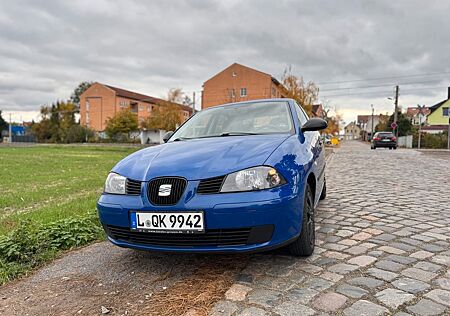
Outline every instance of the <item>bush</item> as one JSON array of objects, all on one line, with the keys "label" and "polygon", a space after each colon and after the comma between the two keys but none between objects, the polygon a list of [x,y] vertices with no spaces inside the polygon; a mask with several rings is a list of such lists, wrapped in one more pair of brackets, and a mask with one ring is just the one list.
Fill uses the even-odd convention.
[{"label": "bush", "polygon": [[29,221],[23,221],[12,231],[8,234],[0,237],[0,285],[47,261],[55,256],[58,252],[80,246],[103,237],[103,231],[100,226],[96,213],[92,213],[83,217],[65,219],[50,223],[38,225]]},{"label": "bush", "polygon": [[92,140],[94,136],[94,132],[88,128],[80,125],[72,125],[67,131],[64,142],[69,143],[81,143],[86,142],[86,139],[91,140]]},{"label": "bush", "polygon": [[[445,132],[437,134],[422,133],[421,140],[421,148],[436,149],[443,149],[447,148],[448,138],[448,133],[446,130]],[[413,147],[417,148],[418,146],[418,133],[417,130],[414,134],[413,143]]]}]

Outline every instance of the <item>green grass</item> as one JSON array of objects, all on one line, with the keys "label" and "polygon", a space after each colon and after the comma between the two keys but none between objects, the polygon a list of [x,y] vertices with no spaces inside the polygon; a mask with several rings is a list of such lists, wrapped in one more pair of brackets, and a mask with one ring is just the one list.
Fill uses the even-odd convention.
[{"label": "green grass", "polygon": [[102,190],[107,173],[118,161],[139,148],[114,147],[58,146],[15,147],[0,147],[0,285],[26,273],[58,256],[62,251],[77,247],[104,237],[96,215],[95,204]]},{"label": "green grass", "polygon": [[119,160],[138,149],[136,148],[90,146],[92,147],[76,146],[37,146],[33,147],[0,147],[0,236],[11,230],[22,220],[30,220],[37,223],[46,223],[92,212],[95,208],[95,204],[102,190],[107,173]]}]

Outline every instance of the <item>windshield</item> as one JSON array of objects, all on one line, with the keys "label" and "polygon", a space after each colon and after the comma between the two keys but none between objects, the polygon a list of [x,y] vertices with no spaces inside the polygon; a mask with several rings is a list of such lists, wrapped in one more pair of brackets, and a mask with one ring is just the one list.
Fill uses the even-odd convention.
[{"label": "windshield", "polygon": [[198,113],[177,130],[169,140],[172,141],[197,138],[227,136],[231,136],[261,134],[288,133],[292,132],[293,126],[289,107],[287,102],[257,102],[253,103],[239,104],[208,109]]}]

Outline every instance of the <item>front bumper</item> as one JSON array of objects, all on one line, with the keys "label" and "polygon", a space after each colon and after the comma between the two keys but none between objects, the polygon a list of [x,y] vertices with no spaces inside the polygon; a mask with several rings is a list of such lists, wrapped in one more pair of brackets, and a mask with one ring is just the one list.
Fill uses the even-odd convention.
[{"label": "front bumper", "polygon": [[[159,206],[152,206],[143,196],[132,196],[102,195],[97,203],[97,207],[100,219],[110,241],[118,246],[146,250],[178,252],[252,252],[280,247],[290,242],[299,236],[303,202],[303,194],[287,194],[286,188],[266,191],[238,193],[203,195],[190,195],[189,190],[184,194],[192,198],[180,201],[177,205],[165,207]],[[158,234],[143,232],[137,232],[130,230],[130,211],[192,211],[201,209],[205,215],[205,234],[190,235],[182,234]],[[248,202],[254,199],[259,201]]]}]

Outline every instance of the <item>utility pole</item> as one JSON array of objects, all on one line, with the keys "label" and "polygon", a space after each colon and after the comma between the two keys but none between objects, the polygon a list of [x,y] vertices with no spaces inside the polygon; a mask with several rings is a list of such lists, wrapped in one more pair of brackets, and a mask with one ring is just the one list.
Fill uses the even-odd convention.
[{"label": "utility pole", "polygon": [[449,119],[448,134],[448,145],[449,146],[446,148],[450,150],[450,111],[448,114]]},{"label": "utility pole", "polygon": [[371,132],[371,140],[373,139],[374,131],[374,108],[373,104],[371,104],[372,112],[372,117]]},{"label": "utility pole", "polygon": [[395,125],[396,123],[395,134],[397,140],[398,138],[398,127],[399,127],[397,122],[398,118],[398,104],[399,90],[399,86],[397,85],[395,89],[395,104],[394,121]]},{"label": "utility pole", "polygon": [[12,125],[11,112],[9,115],[9,140],[8,138],[10,144],[11,142],[12,144]]},{"label": "utility pole", "polygon": [[421,147],[421,134],[422,120],[423,110],[425,109],[425,105],[421,107],[420,105],[416,106],[418,107],[419,127],[418,136],[418,149],[422,148]]},{"label": "utility pole", "polygon": [[193,109],[192,115],[194,115],[196,111],[195,108],[195,101],[196,103],[195,94],[195,90],[193,93],[193,101],[192,105]]}]

